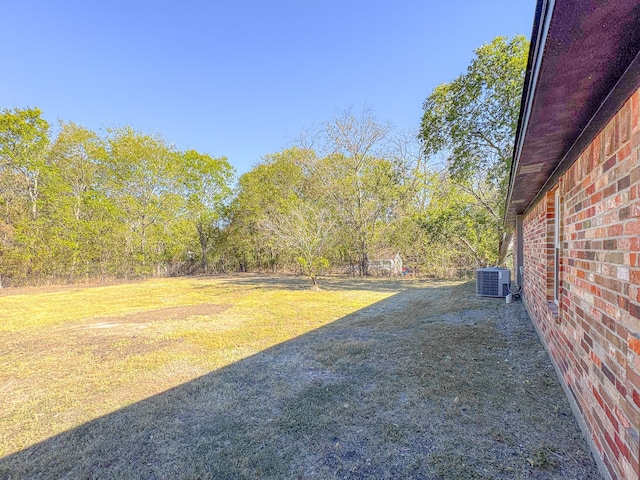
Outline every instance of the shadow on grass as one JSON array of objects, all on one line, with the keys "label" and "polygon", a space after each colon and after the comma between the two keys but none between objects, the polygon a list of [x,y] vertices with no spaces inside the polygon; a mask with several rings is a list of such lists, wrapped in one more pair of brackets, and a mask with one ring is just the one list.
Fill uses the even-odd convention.
[{"label": "shadow on grass", "polygon": [[[0,460],[0,479],[25,478],[341,478],[599,478],[547,359],[522,308],[506,310],[502,302],[474,297],[470,284],[450,287],[410,288],[321,328],[261,352],[236,363],[55,436]],[[556,463],[531,462],[545,453]],[[274,281],[278,288],[288,284],[286,278]],[[536,396],[526,396],[523,381]],[[257,280],[233,278],[232,282],[252,282]]]}]

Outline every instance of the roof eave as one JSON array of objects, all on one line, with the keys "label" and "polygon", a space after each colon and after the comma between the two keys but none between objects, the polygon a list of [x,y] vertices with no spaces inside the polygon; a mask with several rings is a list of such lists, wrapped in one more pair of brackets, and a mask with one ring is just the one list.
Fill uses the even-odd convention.
[{"label": "roof eave", "polygon": [[531,112],[532,103],[539,72],[546,39],[554,6],[556,0],[538,0],[536,8],[531,38],[536,40],[530,46],[521,102],[521,106],[514,145],[513,159],[511,165],[510,176],[505,213],[505,224],[515,223],[515,213],[510,212],[511,202],[515,177],[520,161],[524,136]]}]

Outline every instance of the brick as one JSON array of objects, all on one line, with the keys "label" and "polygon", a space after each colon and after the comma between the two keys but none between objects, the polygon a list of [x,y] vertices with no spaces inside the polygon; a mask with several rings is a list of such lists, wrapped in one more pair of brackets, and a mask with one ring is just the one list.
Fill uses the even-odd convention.
[{"label": "brick", "polygon": [[639,407],[640,407],[640,394],[634,388],[632,395],[633,400],[635,404]]},{"label": "brick", "polygon": [[579,360],[582,373],[582,374],[586,374],[585,375],[589,373],[589,368],[588,364],[584,361],[583,357],[580,357]]},{"label": "brick", "polygon": [[619,111],[618,116],[619,121],[618,126],[618,140],[619,144],[623,144],[630,139],[631,131],[631,102],[627,102]]},{"label": "brick", "polygon": [[[606,444],[608,445],[611,451],[617,459],[619,456],[619,452],[617,447],[614,441],[606,430],[605,429],[603,433],[604,435]],[[608,457],[604,457],[606,463]],[[610,464],[609,466],[611,468],[612,468]]]},{"label": "brick", "polygon": [[[611,170],[615,165],[617,160],[616,156],[611,154],[611,152],[610,152],[606,155],[611,155],[602,166],[602,173],[606,172],[607,170]],[[598,189],[598,182],[596,182],[596,189]]]},{"label": "brick", "polygon": [[603,362],[601,366],[601,369],[604,374],[611,383],[615,386],[615,377],[613,373],[607,366],[604,362]]},{"label": "brick", "polygon": [[626,472],[625,473],[625,477],[628,478],[640,478],[640,464],[637,459],[633,456],[631,456],[630,461],[630,466],[629,464],[630,470]]},{"label": "brick", "polygon": [[613,155],[604,163],[603,168],[603,173],[615,166],[616,162],[616,157],[617,156]]},{"label": "brick", "polygon": [[[615,303],[617,299],[616,294],[607,290],[601,290],[600,293],[601,298],[602,298],[609,304]],[[606,313],[612,314],[611,309],[612,307],[606,309]],[[591,293],[598,294],[595,291]]]},{"label": "brick", "polygon": [[603,313],[601,321],[609,330],[615,331],[615,327],[616,323],[613,319],[608,316],[604,314]]},{"label": "brick", "polygon": [[[616,406],[614,409],[614,413],[620,424],[620,426],[626,430],[632,428],[631,422],[629,420],[622,410]],[[627,438],[631,432],[625,431],[625,441],[628,445],[629,442]]]},{"label": "brick", "polygon": [[616,140],[615,117],[608,125],[605,129],[603,133],[604,154],[609,155],[616,150]]},{"label": "brick", "polygon": [[604,240],[603,243],[603,249],[608,250],[616,250],[617,248],[617,243],[615,239],[611,239],[609,240]]},{"label": "brick", "polygon": [[[594,397],[601,408],[604,408],[604,404],[603,400],[601,396],[598,392],[596,388],[592,386],[592,392]],[[639,398],[640,400],[640,395]]]},{"label": "brick", "polygon": [[640,355],[640,337],[633,333],[629,333],[627,340],[629,349],[631,349],[635,354]]},{"label": "brick", "polygon": [[616,332],[617,334],[620,338],[627,339],[628,337],[629,332],[625,326],[617,322],[616,327]]},{"label": "brick", "polygon": [[618,162],[622,162],[631,156],[632,151],[631,149],[631,145],[629,144],[625,144],[627,145],[624,145],[617,151],[616,156]]},{"label": "brick", "polygon": [[613,426],[614,430],[618,431],[619,427],[618,421],[617,420],[611,411],[609,407],[605,404],[604,408],[605,414],[609,421],[612,426]]},{"label": "brick", "polygon": [[617,186],[614,182],[614,184],[612,184],[602,190],[603,196],[605,198],[606,198],[616,193],[617,191]]},{"label": "brick", "polygon": [[628,175],[620,179],[617,183],[617,187],[618,191],[625,189],[630,187],[630,175]]},{"label": "brick", "polygon": [[619,437],[617,432],[615,433],[614,434],[614,440],[617,447],[621,454],[628,460],[629,460],[629,450],[626,445]]},{"label": "brick", "polygon": [[627,222],[624,226],[624,234],[627,235],[636,235],[640,234],[640,220],[632,220],[634,221]]},{"label": "brick", "polygon": [[[621,236],[624,230],[621,225],[618,223],[607,228],[607,236],[612,237],[616,237]],[[616,242],[616,240],[608,240],[611,242]],[[615,250],[616,247],[614,247],[610,250]]]},{"label": "brick", "polygon": [[[600,440],[600,436],[597,434],[600,432],[596,431],[596,433],[592,435],[592,439],[595,445],[597,452],[599,452],[601,454],[603,449]],[[593,422],[594,426],[595,428],[595,422]]]},{"label": "brick", "polygon": [[[627,420],[627,424],[625,424],[625,440],[627,445],[631,447],[632,452],[634,452],[634,456],[637,456],[638,453],[640,453],[640,435],[638,431],[637,427]],[[619,418],[625,418],[626,420],[626,415],[624,415],[624,411],[620,414],[625,416]]]},{"label": "brick", "polygon": [[618,210],[618,217],[620,221],[626,220],[626,219],[630,218],[630,206],[625,206],[627,207],[623,207]]},{"label": "brick", "polygon": [[593,341],[591,337],[585,332],[583,334],[583,339],[591,348],[593,345]]},{"label": "brick", "polygon": [[631,105],[630,120],[631,124],[630,127],[633,132],[640,127],[640,95],[637,91],[631,98]]},{"label": "brick", "polygon": [[[624,311],[628,311],[629,309],[629,305],[630,303],[628,297],[628,292],[627,294],[618,296],[618,307]],[[628,288],[629,287],[627,283],[626,288]]]},{"label": "brick", "polygon": [[633,391],[630,395],[632,401],[624,401],[624,400],[619,403],[619,406],[629,420],[633,425],[640,425],[640,395],[634,388]]},{"label": "brick", "polygon": [[616,388],[623,398],[626,397],[627,391],[626,387],[622,382],[617,379],[616,380]]},{"label": "brick", "polygon": [[640,288],[636,285],[630,285],[629,296],[630,302],[631,300],[640,302]]},{"label": "brick", "polygon": [[[630,272],[629,267],[625,266],[624,265],[628,259],[628,257],[624,253],[620,253],[622,256],[622,260],[620,263],[623,265],[619,265],[616,270],[617,270],[616,275],[617,279],[624,281],[628,281],[629,279]],[[622,291],[621,289],[617,289],[618,292]]]},{"label": "brick", "polygon": [[640,389],[640,375],[634,370],[629,363],[626,368],[625,374],[627,379],[629,389],[637,388],[635,389]]}]

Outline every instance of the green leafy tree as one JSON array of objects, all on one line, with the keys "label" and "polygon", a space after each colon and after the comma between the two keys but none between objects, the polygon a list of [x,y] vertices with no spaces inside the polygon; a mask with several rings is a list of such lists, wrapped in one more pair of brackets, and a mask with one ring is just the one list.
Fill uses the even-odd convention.
[{"label": "green leafy tree", "polygon": [[2,177],[3,195],[3,203],[7,204],[11,201],[9,192],[13,193],[18,197],[26,194],[29,202],[31,217],[35,219],[37,215],[37,204],[40,191],[40,176],[45,163],[45,156],[49,141],[49,124],[41,116],[41,111],[36,108],[31,109],[14,109],[13,111],[6,109],[0,110],[0,177]]},{"label": "green leafy tree", "polygon": [[495,245],[498,241],[499,232],[493,228],[493,219],[489,211],[477,202],[474,196],[463,189],[449,177],[448,173],[442,172],[438,181],[431,184],[431,192],[429,204],[415,217],[426,236],[427,243],[432,247],[430,257],[431,269],[437,271],[439,276],[452,276],[448,271],[459,269],[463,274],[479,266],[485,266],[496,263]]},{"label": "green leafy tree", "polygon": [[117,230],[115,221],[99,236],[94,235],[94,221],[103,214],[99,211],[107,207],[96,201],[103,186],[105,175],[103,168],[106,153],[103,140],[96,133],[72,123],[61,123],[59,132],[47,154],[47,167],[42,174],[42,202],[38,223],[40,240],[43,246],[38,251],[38,258],[47,276],[56,277],[64,277],[68,282],[82,277],[87,279],[97,275],[97,266],[95,244],[104,242],[104,235],[112,238]]},{"label": "green leafy tree", "polygon": [[103,165],[107,155],[104,140],[94,132],[73,123],[61,123],[59,132],[48,153],[49,176],[46,183],[50,198],[49,201],[57,200],[59,208],[63,203],[66,209],[75,220],[81,220],[89,214],[86,203],[87,198],[94,192],[103,188],[105,174]]},{"label": "green leafy tree", "polygon": [[70,281],[97,278],[160,275],[183,273],[191,250],[200,251],[201,266],[205,269],[214,243],[219,245],[224,237],[223,233],[234,172],[225,158],[216,159],[194,151],[180,152],[160,137],[138,132],[129,127],[108,131],[101,135],[71,123],[61,123],[55,139],[49,140],[49,126],[38,109],[0,111],[0,287],[6,278],[12,284]]},{"label": "green leafy tree", "polygon": [[413,185],[410,181],[415,159],[407,154],[406,143],[394,141],[399,137],[393,137],[391,125],[379,122],[371,112],[365,109],[358,116],[348,110],[326,124],[324,130],[314,136],[319,151],[323,153],[322,157],[306,156],[304,165],[309,174],[322,188],[326,200],[340,220],[341,237],[345,243],[343,250],[350,258],[352,251],[355,255],[360,274],[367,275],[371,248],[378,231],[393,220],[401,205],[411,196]]},{"label": "green leafy tree", "polygon": [[[478,262],[483,263],[495,260],[496,264],[503,264],[513,234],[503,224],[508,176],[517,125],[522,88],[528,53],[528,44],[524,36],[516,36],[511,39],[499,37],[476,50],[476,55],[466,72],[451,82],[438,86],[425,101],[420,134],[426,156],[444,155],[450,177],[457,185],[459,191],[473,198],[477,208],[484,209],[486,214],[481,217],[486,222],[476,227],[487,229],[479,238],[490,236],[493,231],[498,232],[498,240],[492,252]],[[477,251],[474,238],[467,237],[470,249]]]},{"label": "green leafy tree", "polygon": [[203,272],[207,273],[208,269],[207,259],[213,246],[220,237],[226,220],[226,209],[232,192],[231,185],[235,175],[233,169],[225,157],[215,158],[205,154],[201,154],[193,150],[189,150],[180,155],[179,172],[179,179],[181,186],[181,193],[185,200],[186,215],[188,219],[188,223],[195,231],[200,252],[200,266]]},{"label": "green leafy tree", "polygon": [[34,256],[33,249],[21,248],[17,239],[24,231],[27,236],[33,235],[37,216],[41,190],[41,175],[45,165],[45,157],[49,142],[49,125],[41,116],[41,111],[36,108],[26,109],[0,109],[0,289],[3,285],[2,278],[11,273],[14,277],[18,271],[24,272],[29,268],[28,263]]},{"label": "green leafy tree", "polygon": [[159,137],[143,134],[127,127],[113,131],[107,143],[108,158],[106,167],[108,175],[107,196],[118,209],[121,222],[127,227],[127,234],[125,238],[125,254],[128,262],[123,273],[137,275],[153,275],[161,272],[164,263],[169,260],[164,255],[172,246],[183,243],[183,239],[170,236],[172,222],[178,215],[184,203],[179,193],[177,165],[179,161],[178,152]]},{"label": "green leafy tree", "polygon": [[281,247],[270,232],[265,229],[265,220],[273,215],[287,213],[290,205],[295,201],[304,197],[306,186],[305,175],[300,165],[300,158],[308,153],[295,148],[292,148],[279,153],[268,155],[250,171],[240,177],[238,193],[231,207],[231,222],[229,239],[244,270],[249,269],[249,261],[253,260],[256,267],[260,270],[266,265],[274,269]]}]

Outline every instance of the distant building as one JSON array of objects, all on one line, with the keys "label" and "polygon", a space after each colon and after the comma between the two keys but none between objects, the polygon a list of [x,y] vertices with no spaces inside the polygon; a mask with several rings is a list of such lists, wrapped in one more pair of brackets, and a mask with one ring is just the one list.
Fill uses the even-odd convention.
[{"label": "distant building", "polygon": [[402,275],[403,269],[403,262],[399,252],[395,253],[389,250],[384,250],[375,253],[372,259],[369,260],[369,274],[376,276],[398,276]]},{"label": "distant building", "polygon": [[522,299],[549,353],[605,478],[620,479],[640,479],[640,53],[640,2],[636,0],[538,0],[508,193],[506,221],[516,227],[516,283],[522,287]]}]

